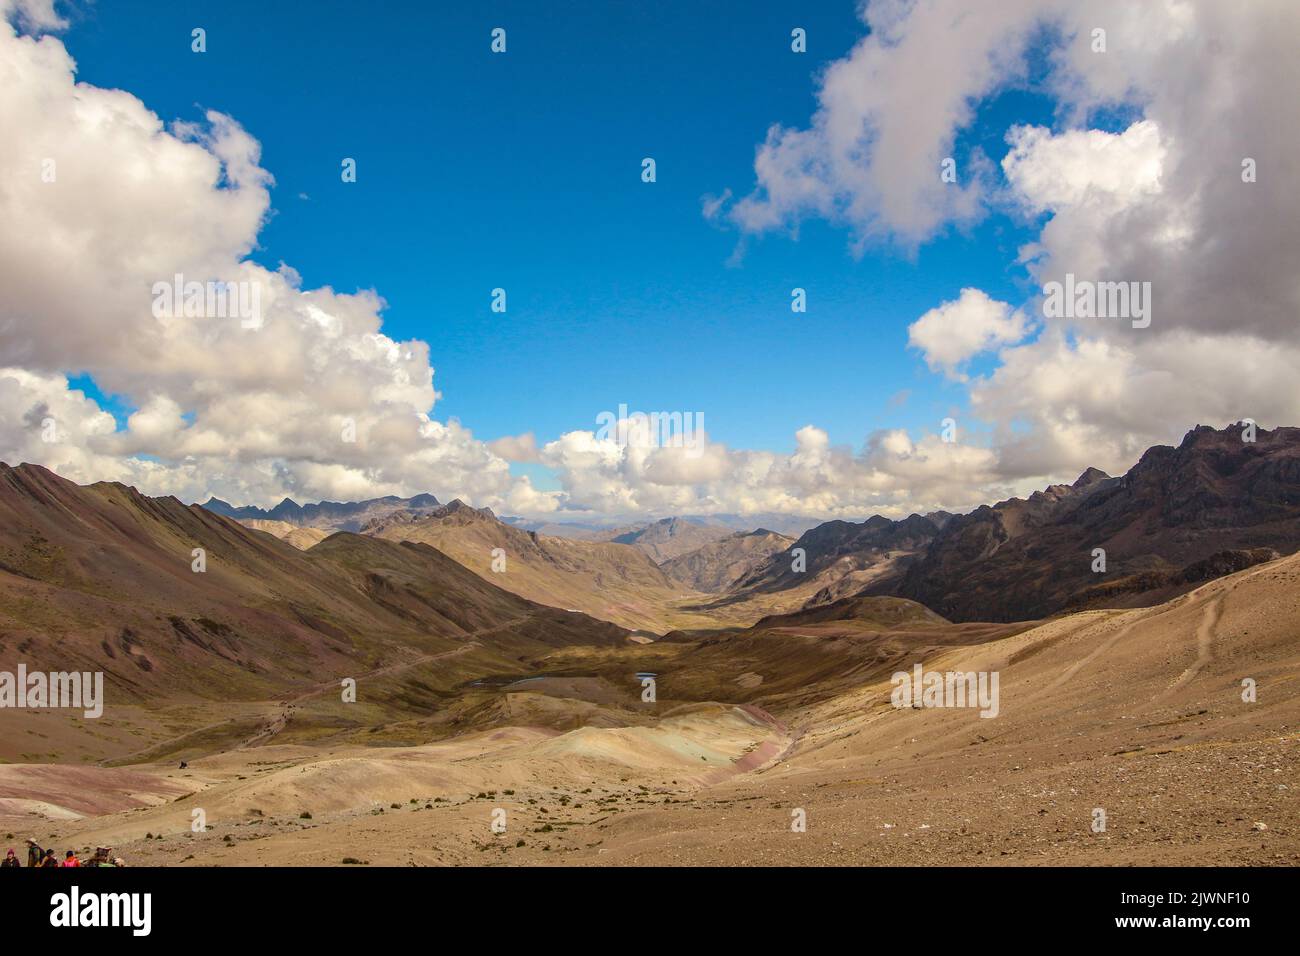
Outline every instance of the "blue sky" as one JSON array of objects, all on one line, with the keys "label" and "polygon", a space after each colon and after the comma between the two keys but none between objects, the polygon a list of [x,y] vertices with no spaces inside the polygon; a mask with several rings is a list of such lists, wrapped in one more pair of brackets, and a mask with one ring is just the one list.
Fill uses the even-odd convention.
[{"label": "blue sky", "polygon": [[[457,417],[483,440],[532,430],[544,442],[618,407],[698,410],[714,440],[741,447],[788,451],[798,427],[815,422],[837,442],[857,447],[877,427],[931,430],[964,399],[906,348],[908,322],[970,284],[1013,302],[1023,298],[1023,274],[1007,266],[1031,230],[1002,216],[987,219],[968,234],[950,232],[914,251],[875,243],[855,257],[848,230],[820,220],[747,242],[739,263],[732,260],[740,235],[703,218],[702,196],[752,190],[754,151],[770,125],[805,126],[814,110],[817,75],[829,61],[844,56],[865,32],[850,3],[636,4],[384,4],[386,15],[341,2],[315,2],[309,15],[296,6],[235,1],[219,3],[118,3],[80,9],[66,38],[83,82],[129,90],[163,118],[199,121],[207,108],[233,115],[263,145],[262,165],[274,175],[273,212],[253,258],[271,267],[286,261],[311,285],[375,289],[386,299],[385,331],[430,342],[441,418]],[[998,115],[970,130],[957,153],[975,144],[999,158],[1007,117]],[[1050,105],[1012,93],[986,109],[1050,122]],[[207,29],[208,52],[196,56],[183,41],[195,25]],[[495,25],[507,28],[508,54],[492,55],[488,35]],[[808,30],[809,53],[791,53],[788,34],[795,25]],[[790,289],[808,289],[808,313],[790,313]],[[489,311],[490,289],[507,289],[508,313]],[[655,157],[659,181],[640,182],[640,160]],[[357,159],[357,183],[340,181],[341,158]]]},{"label": "blue sky", "polygon": [[[1247,12],[1211,2],[1172,7],[1050,0],[970,5],[961,0],[792,3],[294,4],[0,0],[4,23],[0,202],[15,242],[0,245],[0,458],[41,463],[75,480],[122,480],[150,493],[254,503],[432,492],[512,514],[606,518],[771,511],[851,518],[967,508],[1069,479],[1094,466],[1119,474],[1152,445],[1175,443],[1196,422],[1294,422],[1295,236],[1293,51],[1297,8],[1286,0],[1258,0]],[[152,290],[181,269],[269,293],[257,332],[220,315],[158,316]],[[1043,314],[1038,292],[1071,275],[1154,290],[1155,323]],[[597,427],[617,408],[698,415],[710,441],[645,453]],[[491,53],[492,28],[508,30],[508,52]],[[807,289],[808,312],[790,312],[792,288]],[[808,54],[790,50],[793,27],[807,31]],[[642,158],[657,160],[657,183],[641,182]],[[508,290],[508,313],[490,310],[495,287]],[[947,155],[958,161],[955,185],[938,175]],[[31,425],[49,418],[63,425],[56,440]],[[357,160],[358,182],[340,179],[343,158]],[[190,52],[194,28],[206,29],[207,52]]]}]

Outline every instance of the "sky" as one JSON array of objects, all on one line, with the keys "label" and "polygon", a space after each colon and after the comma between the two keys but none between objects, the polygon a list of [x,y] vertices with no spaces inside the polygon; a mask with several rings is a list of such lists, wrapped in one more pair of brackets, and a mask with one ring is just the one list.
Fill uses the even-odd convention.
[{"label": "sky", "polygon": [[[457,416],[487,440],[528,428],[545,440],[587,424],[606,408],[700,410],[719,437],[741,446],[787,449],[797,428],[814,420],[836,440],[857,445],[872,427],[933,424],[959,395],[889,406],[891,396],[927,387],[923,361],[905,360],[906,325],[935,301],[1002,269],[1024,236],[1004,224],[909,251],[883,248],[870,257],[854,257],[841,231],[812,223],[798,237],[754,244],[739,263],[731,262],[739,237],[701,216],[701,198],[750,185],[755,141],[772,123],[798,124],[814,107],[815,75],[849,50],[861,32],[851,4],[825,4],[792,20],[799,4],[682,4],[386,4],[395,14],[357,30],[355,4],[322,2],[307,21],[293,4],[236,3],[90,6],[67,36],[83,82],[128,89],[162,117],[198,120],[206,108],[233,115],[262,145],[262,163],[276,178],[271,215],[252,258],[271,268],[289,261],[309,285],[376,289],[385,300],[385,331],[431,342],[442,416]],[[201,21],[211,42],[201,57],[180,41]],[[812,307],[801,317],[790,313],[790,289],[808,288]],[[797,21],[812,37],[808,54],[792,53],[790,31]],[[490,53],[490,29],[508,24],[506,55]],[[340,181],[340,157],[358,159],[357,182]],[[490,312],[491,289],[507,289],[507,314]],[[655,157],[657,182],[641,183],[641,159]],[[847,360],[827,364],[825,342],[835,341]]]},{"label": "sky", "polygon": [[[1114,472],[1199,423],[1297,424],[1295,229],[1297,7],[1282,0],[1249,3],[1008,1],[990,9],[952,0],[695,4],[337,3],[111,3],[0,0],[0,127],[5,135],[0,211],[14,227],[0,243],[0,277],[11,293],[0,307],[0,460],[41,462],[76,480],[122,479],[148,492],[258,504],[430,492],[517,514],[578,519],[769,511],[854,518],[973,506],[1099,467]],[[257,284],[266,320],[255,330],[220,317],[157,317],[149,290],[174,276]],[[1153,321],[1043,315],[1042,289],[1065,276],[1152,285]],[[708,437],[682,449],[599,434],[600,415],[620,408],[692,415]],[[806,312],[791,311],[793,289],[806,290]],[[505,52],[491,50],[493,28],[505,29]]]}]

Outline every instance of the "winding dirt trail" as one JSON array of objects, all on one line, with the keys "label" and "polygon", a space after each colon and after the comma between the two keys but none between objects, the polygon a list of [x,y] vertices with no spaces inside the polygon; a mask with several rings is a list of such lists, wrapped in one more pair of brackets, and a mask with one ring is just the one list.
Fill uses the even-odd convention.
[{"label": "winding dirt trail", "polygon": [[[1144,616],[1119,627],[1113,634],[1092,651],[1060,673],[1058,677],[1031,699],[1056,690],[1073,679],[1079,672],[1099,658],[1109,655],[1113,648],[1126,638],[1138,624],[1145,620]],[[1094,624],[1081,630],[1087,631]]]},{"label": "winding dirt trail", "polygon": [[1217,632],[1218,623],[1221,616],[1223,598],[1219,597],[1208,601],[1203,611],[1196,631],[1197,656],[1195,660],[1170,686],[1165,694],[1171,693],[1184,686],[1196,677],[1202,668],[1214,660],[1213,646]]}]

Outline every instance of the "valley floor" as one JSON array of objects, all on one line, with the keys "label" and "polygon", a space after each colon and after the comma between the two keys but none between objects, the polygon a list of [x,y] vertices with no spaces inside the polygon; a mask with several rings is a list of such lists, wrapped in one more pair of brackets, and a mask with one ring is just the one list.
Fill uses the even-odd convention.
[{"label": "valley floor", "polygon": [[[1076,613],[986,641],[908,644],[904,634],[785,634],[738,645],[730,656],[693,644],[647,646],[664,688],[711,680],[715,701],[666,701],[637,716],[637,687],[608,680],[593,660],[589,676],[554,676],[505,684],[494,692],[496,726],[409,747],[283,743],[270,738],[194,760],[116,767],[26,763],[0,766],[0,829],[16,847],[28,835],[59,850],[109,844],[133,865],[1010,865],[1297,865],[1300,851],[1300,558],[1288,558],[1221,579],[1154,609]],[[894,708],[888,674],[917,660],[929,670],[998,671],[1000,713],[983,719],[974,708]],[[825,672],[825,646],[838,644],[846,673]],[[585,652],[619,657],[613,672],[624,673],[640,649]],[[209,829],[193,833],[194,810],[202,810]],[[1242,699],[1246,680],[1255,682],[1256,701]]]}]

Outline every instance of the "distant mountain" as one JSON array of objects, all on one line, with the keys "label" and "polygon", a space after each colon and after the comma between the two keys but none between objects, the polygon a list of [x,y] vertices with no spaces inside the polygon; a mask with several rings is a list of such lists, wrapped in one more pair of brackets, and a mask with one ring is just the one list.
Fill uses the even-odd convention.
[{"label": "distant mountain", "polygon": [[[739,578],[712,607],[762,606],[783,595],[813,610],[858,595],[894,595],[918,601],[950,620],[1000,622],[1034,619],[1069,608],[1145,606],[1169,599],[1213,577],[1300,549],[1300,428],[1257,429],[1255,443],[1242,442],[1240,425],[1221,430],[1198,425],[1177,448],[1156,445],[1124,477],[1114,478],[1092,467],[1071,484],[1053,485],[1024,499],[1011,499],[961,515],[939,512],[895,521],[878,516],[861,523],[831,521],[819,525]],[[1106,550],[1106,572],[1093,572],[1094,548]],[[798,571],[797,552],[803,551],[805,568]]]},{"label": "distant mountain", "polygon": [[[804,516],[774,513],[757,513],[749,515],[728,514],[708,515],[683,515],[661,520],[687,522],[706,527],[724,528],[727,532],[750,532],[761,528],[794,537],[822,523],[821,519]],[[560,520],[537,520],[506,516],[499,520],[525,530],[554,536],[585,540],[612,540],[620,536],[645,530],[659,522],[649,521],[626,524],[600,524],[589,522],[567,522]]]},{"label": "distant mountain", "polygon": [[236,507],[214,497],[201,505],[208,510],[238,520],[250,519],[276,521],[299,527],[311,527],[329,531],[358,531],[367,522],[398,512],[429,512],[440,506],[434,495],[422,494],[409,498],[389,496],[356,502],[335,502],[325,501],[314,504],[300,505],[287,497],[269,511],[253,506]]},{"label": "distant mountain", "polygon": [[860,590],[871,580],[904,564],[922,553],[940,531],[940,526],[934,518],[914,514],[900,521],[874,516],[861,523],[833,520],[807,531],[788,547],[773,555],[735,583],[733,591],[775,592],[793,588],[806,588],[815,581],[818,589],[832,589],[822,598],[832,600],[845,595],[835,592],[846,587],[852,591]]},{"label": "distant mountain", "polygon": [[673,517],[662,519],[639,528],[619,533],[607,539],[616,543],[632,545],[644,551],[657,565],[692,551],[706,544],[729,535],[729,531],[722,526],[703,524],[693,520]]},{"label": "distant mountain", "polygon": [[823,523],[822,519],[799,515],[769,512],[761,512],[750,514],[719,514],[703,516],[686,515],[685,518],[723,526],[733,531],[750,531],[761,529],[794,538]]},{"label": "distant mountain", "polygon": [[[891,593],[917,600],[954,621],[1006,621],[1038,618],[1072,607],[1113,603],[1132,607],[1156,603],[1212,577],[1267,558],[1269,550],[1288,555],[1300,547],[1300,428],[1257,429],[1256,442],[1244,442],[1240,425],[1222,430],[1197,425],[1177,447],[1154,446],[1120,479],[1090,468],[1072,485],[1054,485],[1025,499],[1012,499],[950,519],[926,550],[897,580],[876,582],[867,593]],[[1093,572],[1094,548],[1105,551],[1105,573]]]},{"label": "distant mountain", "polygon": [[[859,594],[902,596],[922,603],[950,620],[1007,622],[1088,606],[1134,606],[1162,601],[1225,568],[1238,568],[1271,551],[1286,555],[1300,547],[1300,428],[1256,429],[1256,442],[1243,442],[1239,425],[1221,430],[1198,425],[1178,447],[1155,446],[1122,478],[1089,467],[1077,480],[959,515],[939,512],[896,520],[875,516],[859,523],[834,519],[803,531],[792,543],[768,527],[760,537],[727,533],[728,521],[752,521],[756,516],[679,516],[622,528],[540,524],[566,530],[567,537],[535,533],[521,518],[502,521],[457,502],[450,511],[430,496],[299,506],[288,500],[269,512],[235,508],[214,499],[204,507],[246,520],[281,521],[290,527],[351,528],[398,540],[408,537],[438,547],[480,574],[488,574],[493,546],[515,556],[517,574],[497,582],[534,601],[578,609],[621,625],[649,629],[750,623],[765,614],[826,606]],[[1106,571],[1093,572],[1094,548],[1106,551]],[[641,552],[650,562],[637,562],[619,547]],[[267,529],[287,537],[282,525],[267,525]]]},{"label": "distant mountain", "polygon": [[783,551],[795,542],[792,538],[763,529],[729,534],[695,549],[663,562],[660,566],[670,577],[698,591],[723,592],[773,554]]},{"label": "distant mountain", "polygon": [[[427,513],[396,513],[366,524],[363,533],[388,540],[422,542],[438,549],[489,581],[533,601],[565,609],[575,609],[625,627],[659,633],[681,625],[707,626],[712,620],[701,615],[677,610],[680,605],[696,602],[704,597],[667,576],[642,549],[618,542],[566,539],[525,531],[501,521],[488,509],[473,509],[458,500]],[[504,571],[493,571],[494,551],[504,560]]]},{"label": "distant mountain", "polygon": [[586,523],[536,520],[515,516],[500,516],[499,521],[524,531],[529,531],[556,537],[561,537],[579,540],[606,540],[610,532],[609,526]]}]

